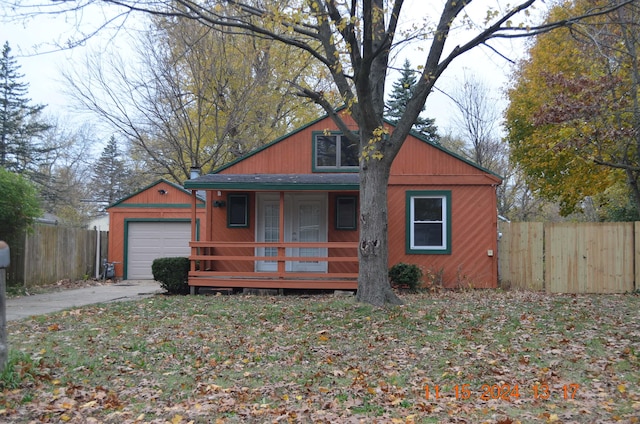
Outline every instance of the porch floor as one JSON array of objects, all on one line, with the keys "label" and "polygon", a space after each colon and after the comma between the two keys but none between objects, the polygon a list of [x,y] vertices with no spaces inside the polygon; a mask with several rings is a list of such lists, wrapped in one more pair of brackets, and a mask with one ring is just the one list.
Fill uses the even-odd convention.
[{"label": "porch floor", "polygon": [[298,278],[287,279],[269,278],[229,277],[211,277],[199,276],[195,277],[189,276],[189,286],[193,289],[199,287],[224,288],[248,288],[271,289],[307,289],[350,290],[356,290],[358,285],[357,280],[351,279],[340,279]]}]

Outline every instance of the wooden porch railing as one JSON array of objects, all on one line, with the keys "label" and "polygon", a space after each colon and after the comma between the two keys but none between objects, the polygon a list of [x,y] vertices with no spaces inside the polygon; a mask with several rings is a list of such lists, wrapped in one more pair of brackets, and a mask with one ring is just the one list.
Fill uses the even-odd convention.
[{"label": "wooden porch railing", "polygon": [[[189,282],[193,292],[193,287],[258,288],[329,289],[357,289],[358,242],[225,242],[193,241],[189,243],[191,247]],[[327,262],[327,272],[287,271],[287,262]],[[327,250],[327,256],[294,256],[288,255],[287,249],[299,249],[301,248],[318,248]],[[275,262],[277,268],[273,271],[255,271],[255,263],[264,261]],[[354,272],[331,272],[331,263],[354,264],[347,267],[357,270]],[[264,256],[256,255],[256,250],[266,248],[276,248],[277,256]],[[234,267],[231,263],[241,263]],[[341,248],[341,252],[334,251]]]}]

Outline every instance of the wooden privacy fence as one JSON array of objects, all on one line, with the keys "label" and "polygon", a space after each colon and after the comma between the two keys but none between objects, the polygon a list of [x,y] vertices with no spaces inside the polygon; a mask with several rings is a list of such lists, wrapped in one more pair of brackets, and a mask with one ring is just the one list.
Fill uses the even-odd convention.
[{"label": "wooden privacy fence", "polygon": [[640,222],[604,223],[555,223],[524,222],[520,223],[500,223],[501,237],[499,241],[499,276],[502,283],[507,282],[514,288],[540,291],[544,290],[551,293],[622,293],[634,291],[636,287],[636,281],[640,282]]},{"label": "wooden privacy fence", "polygon": [[79,279],[95,277],[96,269],[100,272],[102,258],[106,257],[107,249],[108,233],[92,230],[37,224],[32,231],[23,235],[16,245],[11,245],[11,263],[8,272],[8,279],[11,285],[23,285],[27,287],[54,283],[63,279]]}]

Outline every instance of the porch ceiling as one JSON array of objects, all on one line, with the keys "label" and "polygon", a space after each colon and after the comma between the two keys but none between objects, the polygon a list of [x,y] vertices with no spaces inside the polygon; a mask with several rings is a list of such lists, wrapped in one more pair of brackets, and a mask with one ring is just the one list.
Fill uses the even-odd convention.
[{"label": "porch ceiling", "polygon": [[317,173],[315,174],[207,174],[185,182],[183,186],[187,189],[214,189],[237,190],[331,190],[359,190],[359,173]]}]

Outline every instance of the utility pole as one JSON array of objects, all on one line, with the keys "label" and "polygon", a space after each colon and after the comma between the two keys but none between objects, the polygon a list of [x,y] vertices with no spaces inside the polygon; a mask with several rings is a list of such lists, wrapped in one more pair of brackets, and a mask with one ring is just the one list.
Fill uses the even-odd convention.
[{"label": "utility pole", "polygon": [[6,242],[0,240],[0,372],[4,371],[6,365],[8,360],[8,347],[6,325],[6,269],[9,265],[10,261],[10,249]]}]

